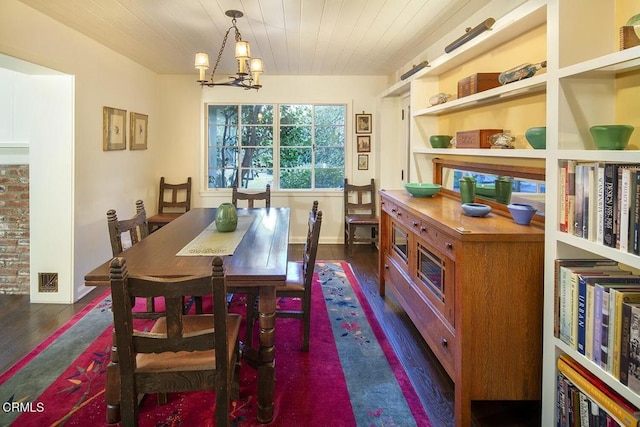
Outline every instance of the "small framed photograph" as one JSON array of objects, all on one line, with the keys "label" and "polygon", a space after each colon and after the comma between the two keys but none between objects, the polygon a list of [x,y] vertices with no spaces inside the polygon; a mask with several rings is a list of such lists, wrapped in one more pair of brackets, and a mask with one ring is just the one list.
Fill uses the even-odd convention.
[{"label": "small framed photograph", "polygon": [[355,115],[356,127],[356,134],[370,134],[372,131],[372,114],[367,114],[364,113]]},{"label": "small framed photograph", "polygon": [[148,119],[148,115],[132,112],[130,114],[130,150],[147,150],[147,137]]},{"label": "small framed photograph", "polygon": [[126,110],[124,110],[108,107],[103,107],[103,151],[122,150],[126,149],[126,135],[125,131],[126,125]]},{"label": "small framed photograph", "polygon": [[358,170],[368,170],[368,166],[369,156],[366,154],[361,154],[359,155],[358,156]]},{"label": "small framed photograph", "polygon": [[370,152],[371,150],[371,136],[367,135],[365,136],[357,136],[357,152]]}]

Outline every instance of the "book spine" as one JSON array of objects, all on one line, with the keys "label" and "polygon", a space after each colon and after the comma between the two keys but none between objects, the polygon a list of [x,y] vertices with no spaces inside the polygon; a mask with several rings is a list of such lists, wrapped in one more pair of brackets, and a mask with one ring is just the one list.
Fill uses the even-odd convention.
[{"label": "book spine", "polygon": [[631,169],[623,169],[621,175],[620,198],[619,223],[619,249],[624,252],[628,252],[629,220],[630,197],[631,181]]},{"label": "book spine", "polygon": [[595,402],[616,419],[622,426],[629,427],[638,427],[638,419],[619,405],[604,391],[588,380],[575,370],[561,357],[557,360],[558,370],[563,374],[576,386],[591,398]]},{"label": "book spine", "polygon": [[631,235],[630,239],[633,253],[640,256],[640,185],[640,170],[637,170],[634,175],[632,196],[632,205],[631,216],[633,217],[631,231]]},{"label": "book spine", "polygon": [[607,368],[609,353],[608,343],[609,337],[609,293],[606,289],[603,291],[602,302],[602,321],[601,330],[600,353],[600,367],[605,370],[607,370]]},{"label": "book spine", "polygon": [[588,189],[589,193],[588,204],[588,222],[587,238],[591,241],[596,241],[597,237],[597,229],[600,223],[597,222],[597,212],[598,208],[597,203],[598,186],[597,177],[597,164],[593,164],[589,166],[588,175]]},{"label": "book spine", "polygon": [[595,224],[596,232],[596,243],[603,244],[603,236],[604,228],[603,230],[604,216],[604,164],[600,163],[597,168],[597,181],[596,206],[596,220]]},{"label": "book spine", "polygon": [[575,175],[576,161],[572,160],[568,160],[567,163],[567,212],[566,216],[567,218],[567,231],[570,235],[574,233],[575,221],[575,200],[576,190],[575,183],[576,185]]},{"label": "book spine", "polygon": [[616,298],[615,305],[615,318],[613,332],[614,339],[613,342],[612,374],[615,378],[620,379],[621,353],[623,326],[623,315],[622,311],[625,303],[640,303],[640,292],[637,290],[630,290],[618,290],[615,294]]},{"label": "book spine", "polygon": [[580,354],[586,355],[586,321],[587,299],[587,284],[585,280],[579,280],[578,285],[577,312],[577,333],[576,348]]},{"label": "book spine", "polygon": [[601,353],[600,348],[601,348],[602,332],[602,305],[603,295],[604,291],[602,287],[596,285],[594,291],[594,327],[593,350],[593,362],[598,365],[600,364]]},{"label": "book spine", "polygon": [[640,307],[632,304],[631,309],[629,353],[629,363],[627,385],[631,390],[637,393],[640,393]]},{"label": "book spine", "polygon": [[630,329],[632,312],[630,304],[624,303],[622,309],[621,335],[620,344],[620,355],[619,378],[620,382],[624,385],[628,385],[629,356],[630,336]]},{"label": "book spine", "polygon": [[593,335],[594,331],[593,327],[594,323],[594,306],[595,288],[594,284],[587,283],[586,301],[587,305],[585,319],[585,355],[588,359],[593,360]]},{"label": "book spine", "polygon": [[605,163],[604,170],[604,218],[603,241],[604,245],[611,247],[615,247],[616,244],[614,230],[614,195],[616,191],[617,183],[617,178],[615,175],[616,169],[616,165],[612,163]]},{"label": "book spine", "polygon": [[578,237],[582,237],[583,233],[584,205],[584,199],[585,195],[584,188],[584,180],[583,178],[585,165],[578,162],[575,167],[575,194],[574,221],[573,234]]},{"label": "book spine", "polygon": [[565,164],[560,168],[559,185],[560,206],[559,211],[559,229],[562,233],[567,231],[567,223],[566,219],[567,209],[567,196],[568,198],[567,189],[567,165]]},{"label": "book spine", "polygon": [[589,214],[592,209],[591,196],[591,184],[593,181],[593,165],[589,164],[585,164],[583,167],[583,173],[582,177],[583,183],[583,208],[582,237],[589,240],[589,223],[590,215],[593,216],[593,213]]}]

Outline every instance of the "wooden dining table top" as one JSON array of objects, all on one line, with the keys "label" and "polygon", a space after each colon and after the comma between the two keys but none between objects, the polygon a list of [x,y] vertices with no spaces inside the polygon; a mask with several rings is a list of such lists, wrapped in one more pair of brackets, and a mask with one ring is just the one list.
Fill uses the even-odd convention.
[{"label": "wooden dining table top", "polygon": [[[290,208],[268,208],[238,209],[239,214],[245,213],[256,216],[233,255],[224,257],[225,277],[231,286],[255,286],[258,280],[261,286],[282,285],[286,279],[288,255]],[[173,277],[211,274],[211,264],[213,256],[177,256],[176,254],[211,224],[215,220],[216,208],[193,208],[118,255],[126,258],[128,270],[133,274],[160,277]],[[109,286],[109,259],[84,276],[86,286]]]}]

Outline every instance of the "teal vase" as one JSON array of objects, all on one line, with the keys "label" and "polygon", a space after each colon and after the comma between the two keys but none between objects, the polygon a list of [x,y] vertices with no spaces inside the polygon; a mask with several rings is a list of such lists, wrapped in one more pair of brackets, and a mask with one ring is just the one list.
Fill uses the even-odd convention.
[{"label": "teal vase", "polygon": [[234,231],[237,227],[238,219],[237,212],[235,206],[231,203],[222,203],[217,209],[216,213],[215,220],[216,229],[220,232],[229,232]]}]

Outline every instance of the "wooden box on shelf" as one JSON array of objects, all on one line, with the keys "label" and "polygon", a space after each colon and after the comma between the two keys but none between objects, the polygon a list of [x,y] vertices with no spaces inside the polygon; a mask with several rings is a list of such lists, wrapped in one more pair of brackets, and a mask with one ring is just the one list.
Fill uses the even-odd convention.
[{"label": "wooden box on shelf", "polygon": [[458,81],[457,90],[457,97],[459,98],[477,93],[500,86],[498,79],[499,73],[477,73]]},{"label": "wooden box on shelf", "polygon": [[636,33],[634,26],[622,26],[620,29],[620,50],[628,49],[629,48],[640,45],[640,39]]},{"label": "wooden box on shelf", "polygon": [[472,130],[456,132],[456,148],[491,148],[491,144],[490,137],[495,134],[503,132],[503,129],[480,129],[476,130]]}]

